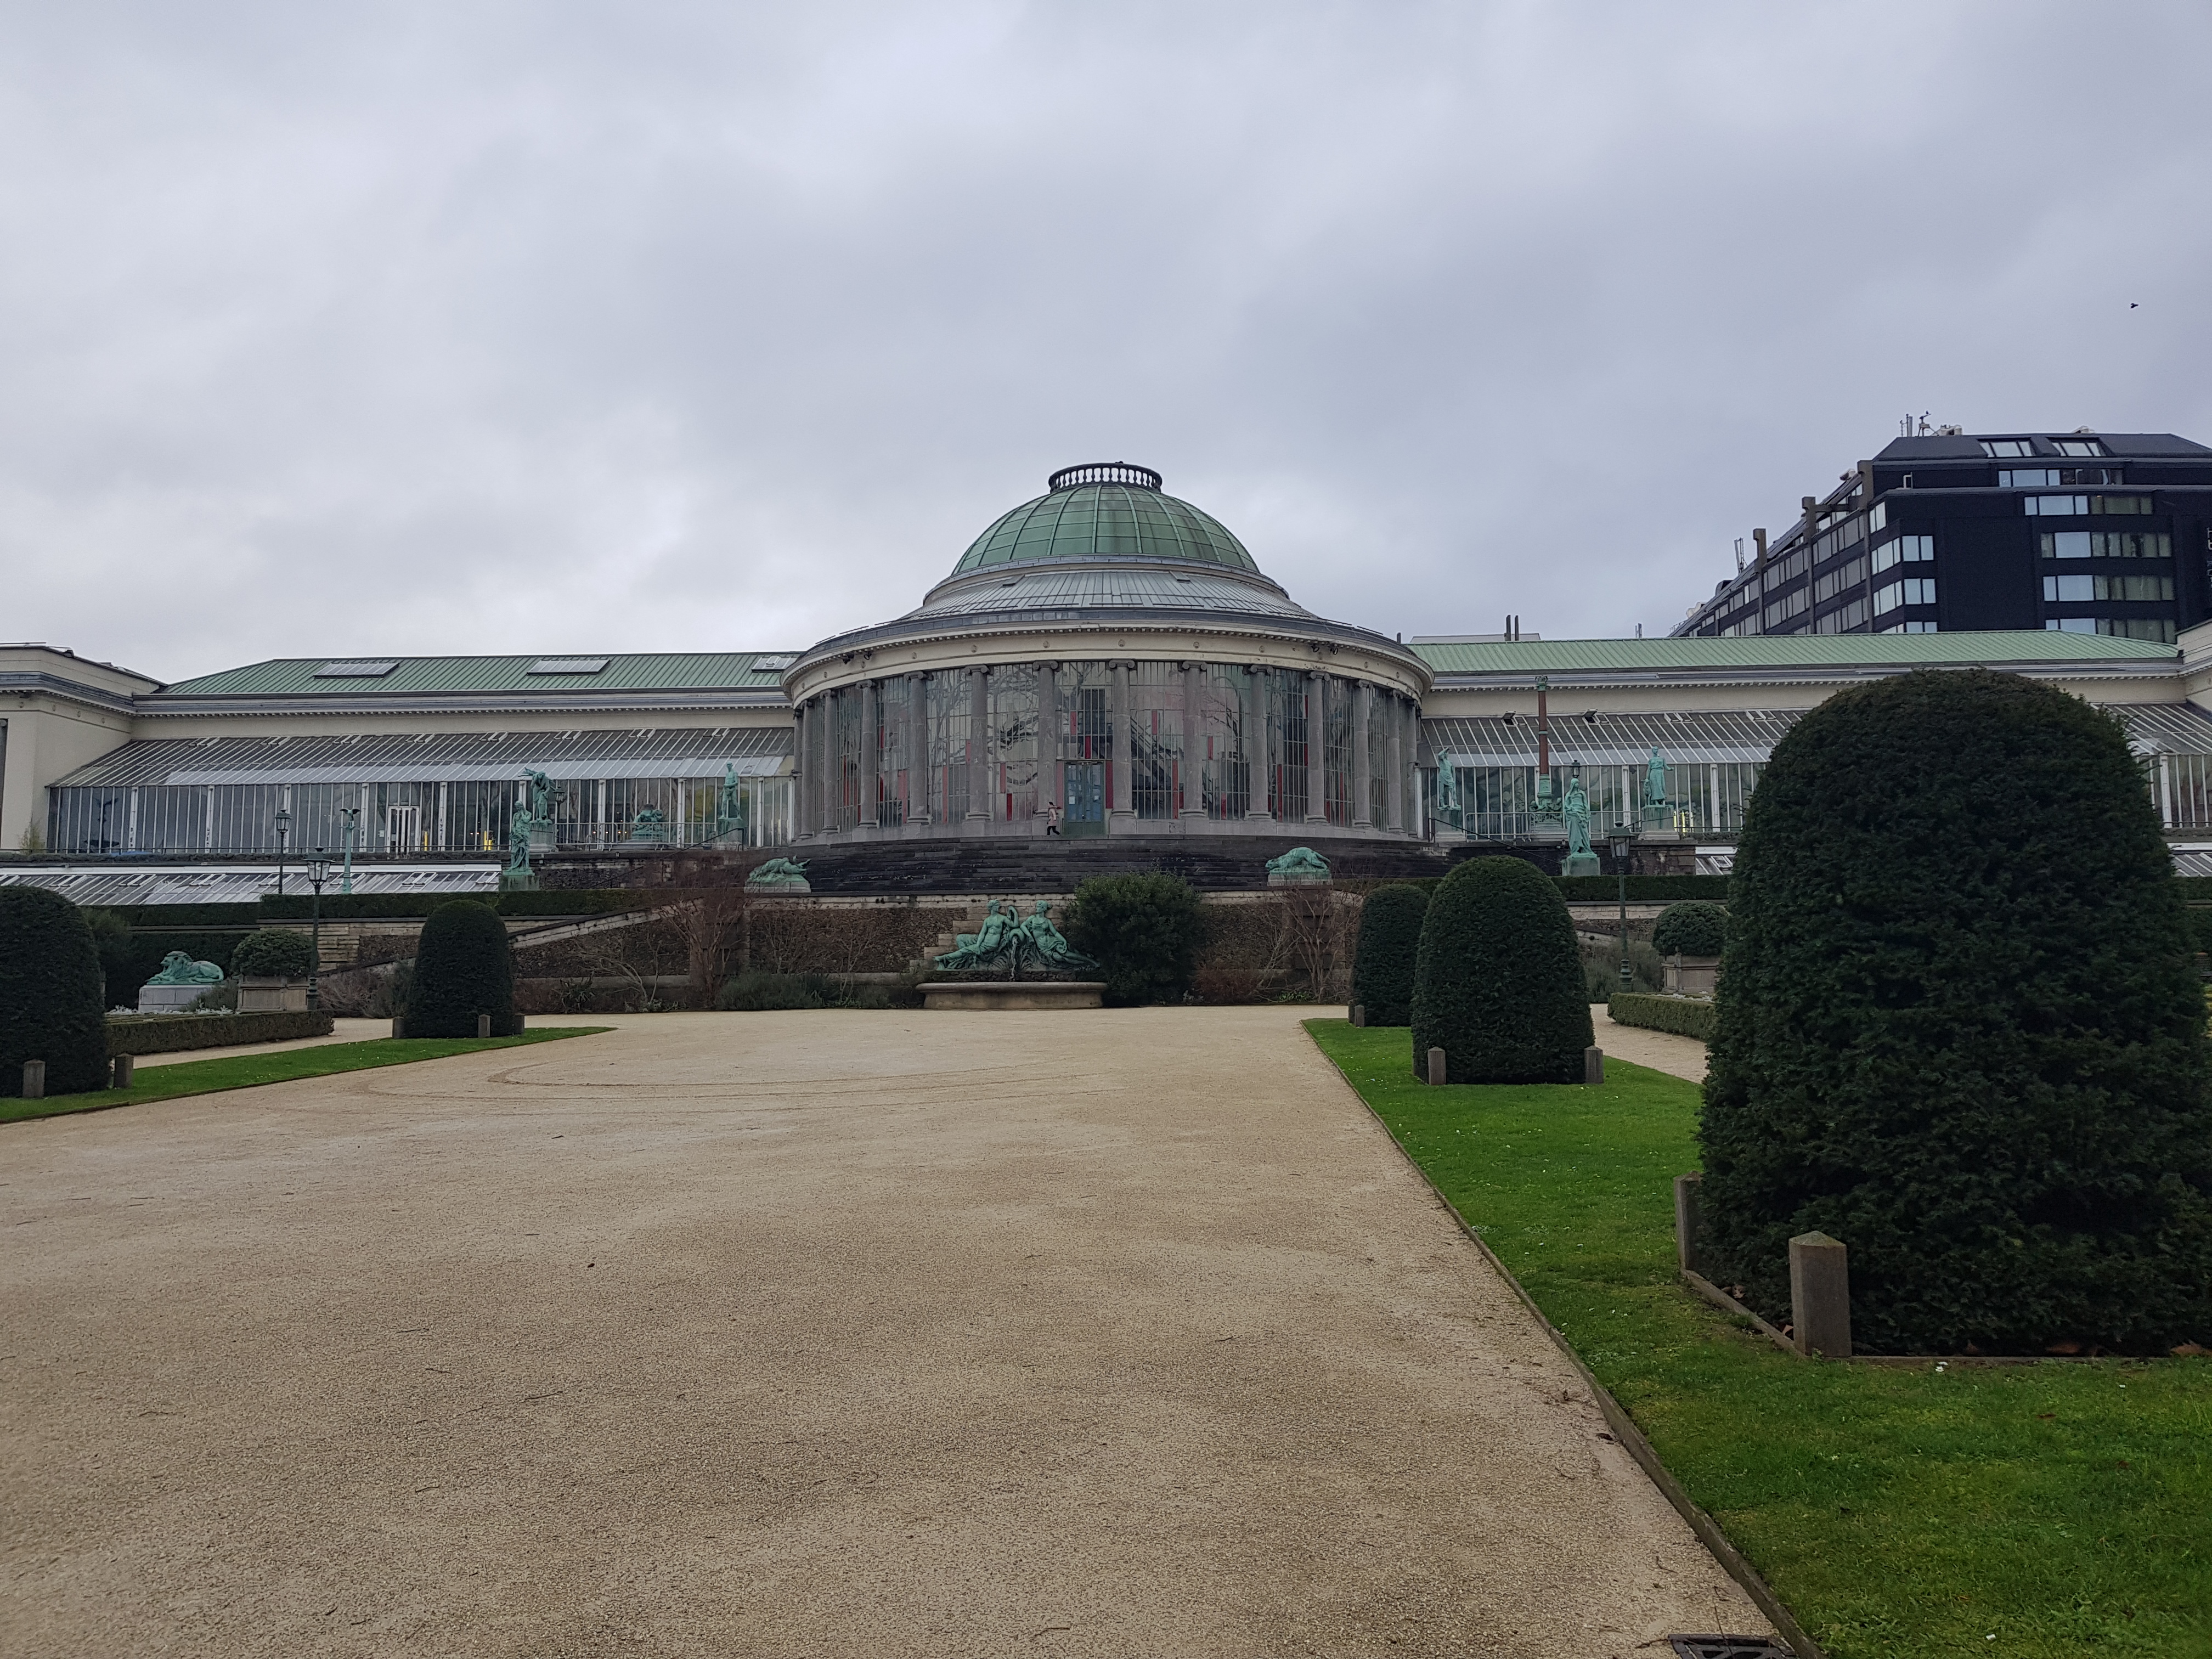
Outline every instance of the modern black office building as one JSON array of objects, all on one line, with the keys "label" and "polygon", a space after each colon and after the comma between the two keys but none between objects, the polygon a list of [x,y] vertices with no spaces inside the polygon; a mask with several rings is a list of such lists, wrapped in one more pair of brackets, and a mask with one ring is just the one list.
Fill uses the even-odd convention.
[{"label": "modern black office building", "polygon": [[1799,523],[1771,543],[1761,529],[1739,575],[1722,582],[1671,631],[1675,637],[2046,629],[2164,641],[2212,615],[2212,448],[2170,434],[1968,434],[1948,427],[1929,435],[1902,436],[1852,469],[1825,496],[1802,498]]}]

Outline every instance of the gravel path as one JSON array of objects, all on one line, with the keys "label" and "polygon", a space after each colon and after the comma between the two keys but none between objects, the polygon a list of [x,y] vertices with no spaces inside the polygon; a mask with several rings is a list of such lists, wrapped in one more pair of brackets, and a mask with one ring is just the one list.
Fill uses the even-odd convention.
[{"label": "gravel path", "polygon": [[1592,1005],[1595,1042],[1609,1055],[1694,1081],[1703,1082],[1707,1068],[1707,1045],[1696,1038],[1614,1023],[1604,1004]]},{"label": "gravel path", "polygon": [[29,1654],[1344,1655],[1649,1656],[1663,1633],[1767,1628],[1618,1445],[1577,1379],[1283,1009],[1002,1014],[802,1013],[635,1017],[608,1035],[0,1129],[4,1360],[0,1360],[0,1650]]}]

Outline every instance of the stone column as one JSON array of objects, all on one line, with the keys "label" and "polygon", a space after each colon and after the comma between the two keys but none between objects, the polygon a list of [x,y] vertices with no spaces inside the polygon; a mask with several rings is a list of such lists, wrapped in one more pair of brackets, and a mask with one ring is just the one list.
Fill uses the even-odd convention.
[{"label": "stone column", "polygon": [[1205,671],[1203,662],[1187,661],[1182,665],[1184,710],[1179,774],[1182,785],[1179,817],[1185,819],[1201,818],[1205,816],[1203,793],[1205,761],[1201,713]]},{"label": "stone column", "polygon": [[1372,830],[1371,775],[1369,730],[1372,712],[1374,689],[1370,682],[1361,681],[1358,684],[1352,705],[1353,734],[1352,786],[1354,798],[1352,818],[1354,828]]},{"label": "stone column", "polygon": [[[811,840],[811,827],[808,802],[812,768],[808,748],[811,724],[807,702],[802,702],[794,708],[793,823],[792,828],[794,842]],[[603,796],[601,815],[601,839],[605,840],[605,813]]]},{"label": "stone column", "polygon": [[835,835],[838,829],[838,763],[836,700],[837,694],[833,690],[824,690],[818,702],[820,731],[817,745],[818,763],[816,771],[816,821],[819,836]]},{"label": "stone column", "polygon": [[904,738],[908,795],[905,823],[927,826],[933,821],[929,804],[932,774],[927,678],[921,672],[908,673],[907,726]]},{"label": "stone column", "polygon": [[1317,670],[1307,672],[1308,709],[1306,720],[1307,741],[1307,801],[1304,821],[1310,823],[1326,822],[1326,716],[1327,677]]},{"label": "stone column", "polygon": [[1402,834],[1406,827],[1406,775],[1405,745],[1406,708],[1403,702],[1395,691],[1389,694],[1388,765],[1389,769],[1387,797],[1390,831]]},{"label": "stone column", "polygon": [[1038,726],[1039,799],[1035,815],[1040,820],[1047,818],[1048,803],[1058,802],[1065,806],[1064,761],[1062,745],[1063,726],[1058,698],[1057,662],[1039,662],[1032,665],[1036,676]]},{"label": "stone column", "polygon": [[1248,792],[1246,819],[1271,820],[1268,801],[1270,754],[1267,721],[1264,669],[1255,665],[1249,669],[1242,702],[1243,757],[1246,769]]},{"label": "stone column", "polygon": [[1109,819],[1133,820],[1132,787],[1130,726],[1130,662],[1118,661],[1109,664],[1112,678],[1110,754],[1112,805]]},{"label": "stone column", "polygon": [[988,761],[989,710],[988,668],[979,666],[970,670],[970,736],[968,757],[969,804],[964,817],[968,822],[989,822],[993,816],[989,789]]},{"label": "stone column", "polygon": [[861,702],[859,738],[859,826],[864,830],[872,830],[878,826],[878,781],[879,768],[878,739],[879,711],[877,683],[872,680],[860,683]]}]

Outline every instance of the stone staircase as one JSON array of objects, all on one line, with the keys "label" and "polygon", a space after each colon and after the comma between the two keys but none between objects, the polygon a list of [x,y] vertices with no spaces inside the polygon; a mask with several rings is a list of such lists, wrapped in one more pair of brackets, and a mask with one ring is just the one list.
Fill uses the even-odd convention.
[{"label": "stone staircase", "polygon": [[[1251,891],[1267,889],[1267,861],[1308,842],[1292,834],[1249,836],[1119,836],[1053,841],[1036,837],[815,843],[799,849],[813,893],[830,896],[998,893],[1066,895],[1089,876],[1156,872],[1179,875],[1201,891]],[[1432,845],[1397,841],[1331,841],[1315,846],[1340,878],[1374,878],[1443,875],[1455,860],[1451,853]]]}]

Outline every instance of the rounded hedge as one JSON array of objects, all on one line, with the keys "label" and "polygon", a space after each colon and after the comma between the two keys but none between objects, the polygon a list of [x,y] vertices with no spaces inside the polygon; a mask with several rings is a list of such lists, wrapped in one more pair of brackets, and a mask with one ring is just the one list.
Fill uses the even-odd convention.
[{"label": "rounded hedge", "polygon": [[433,910],[421,930],[406,1005],[404,1033],[410,1037],[474,1037],[479,1014],[491,1015],[493,1035],[513,1035],[522,1028],[515,1011],[512,957],[507,932],[499,915],[489,905],[468,899],[445,902]]},{"label": "rounded hedge", "polygon": [[94,1091],[108,1086],[108,1056],[101,966],[93,933],[76,906],[58,894],[36,886],[0,885],[0,1097],[20,1095],[25,1060],[45,1061],[45,1092],[49,1095]]},{"label": "rounded hedge", "polygon": [[1498,855],[1467,860],[1450,871],[1430,902],[1420,933],[1411,1012],[1415,1076],[1425,1079],[1427,1053],[1433,1047],[1445,1049],[1448,1081],[1454,1083],[1580,1083],[1593,1029],[1577,944],[1568,910],[1556,884],[1525,860]]},{"label": "rounded hedge", "polygon": [[315,967],[313,946],[309,935],[288,929],[264,927],[241,939],[232,954],[228,972],[235,976],[300,978],[308,977]]},{"label": "rounded hedge", "polygon": [[1717,957],[1723,954],[1727,915],[1723,905],[1705,901],[1689,901],[1671,905],[1662,913],[1656,924],[1653,940],[1654,947],[1662,957],[1677,954],[1692,957]]},{"label": "rounded hedge", "polygon": [[1199,898],[1191,885],[1179,876],[1156,873],[1094,877],[1079,883],[1068,911],[1065,935],[1075,950],[1099,962],[1104,1002],[1120,1006],[1178,1000],[1191,986],[1200,927]]},{"label": "rounded hedge", "polygon": [[1747,812],[1731,887],[1728,969],[1719,984],[1703,1117],[1705,1250],[1715,1278],[1746,1285],[1755,1307],[1787,1316],[1787,1239],[1820,1230],[1849,1246],[1855,1343],[1875,1352],[2036,1352],[2069,1342],[2142,1352],[2212,1337],[2212,1059],[2186,920],[2154,807],[2118,723],[2075,697],[2014,676],[1978,671],[1917,672],[1840,694],[1807,715],[1776,747]]},{"label": "rounded hedge", "polygon": [[1362,908],[1355,948],[1351,992],[1352,1002],[1364,1007],[1366,1024],[1371,1026],[1399,1026],[1410,1024],[1413,992],[1421,928],[1430,902],[1427,892],[1411,884],[1401,884],[1382,887],[1368,896]]}]

